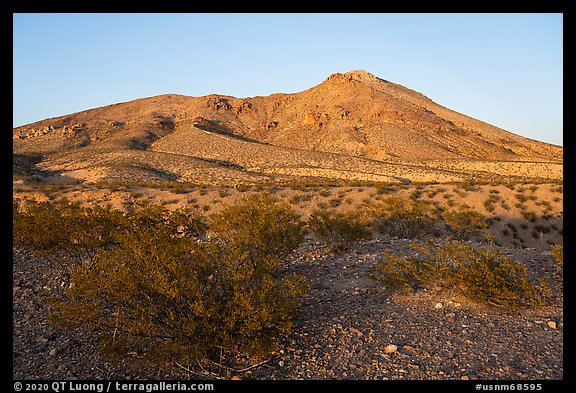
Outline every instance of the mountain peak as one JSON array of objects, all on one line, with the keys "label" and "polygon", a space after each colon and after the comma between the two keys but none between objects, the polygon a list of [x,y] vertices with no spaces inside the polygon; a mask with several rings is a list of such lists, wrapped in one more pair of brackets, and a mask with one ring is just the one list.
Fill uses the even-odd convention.
[{"label": "mountain peak", "polygon": [[372,83],[377,82],[381,80],[374,75],[364,70],[353,70],[343,73],[336,73],[332,74],[327,78],[326,78],[325,82],[350,82],[355,81],[365,83]]},{"label": "mountain peak", "polygon": [[364,70],[352,70],[347,72],[343,74],[351,77],[355,80],[363,81],[368,80],[376,80],[377,78],[376,76]]}]

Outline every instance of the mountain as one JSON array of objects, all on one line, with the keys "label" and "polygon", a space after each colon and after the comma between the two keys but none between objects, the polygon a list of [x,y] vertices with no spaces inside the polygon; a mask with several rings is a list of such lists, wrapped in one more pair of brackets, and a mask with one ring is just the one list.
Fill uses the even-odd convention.
[{"label": "mountain", "polygon": [[[384,181],[427,181],[453,181],[494,176],[510,179],[520,177],[540,178],[561,177],[562,147],[522,137],[441,106],[418,92],[379,78],[365,71],[352,71],[331,75],[320,84],[300,93],[241,98],[219,95],[196,97],[169,94],[110,105],[41,121],[13,129],[14,178],[33,176],[37,179],[122,180],[143,181],[170,180],[213,183],[262,182],[308,178]],[[530,170],[535,163],[545,170]]]}]

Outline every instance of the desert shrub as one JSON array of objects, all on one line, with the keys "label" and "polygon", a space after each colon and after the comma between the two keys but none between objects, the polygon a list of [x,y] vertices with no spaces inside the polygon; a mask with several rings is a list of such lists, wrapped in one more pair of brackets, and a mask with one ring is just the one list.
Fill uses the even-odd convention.
[{"label": "desert shrub", "polygon": [[460,186],[463,190],[468,191],[477,191],[479,188],[478,184],[473,182],[466,182],[460,185]]},{"label": "desert shrub", "polygon": [[334,208],[339,206],[342,202],[342,199],[340,198],[335,198],[330,200],[329,200],[328,204],[332,207]]},{"label": "desert shrub", "polygon": [[278,332],[289,332],[296,312],[300,306],[299,298],[305,294],[305,284],[300,276],[277,277],[280,261],[270,257],[248,263],[218,247],[203,247],[187,238],[173,238],[164,232],[150,233],[143,231],[139,234],[133,233],[122,239],[121,245],[98,255],[98,260],[92,269],[78,269],[72,279],[73,285],[63,300],[55,305],[52,320],[66,327],[84,326],[99,332],[102,341],[104,353],[112,359],[120,358],[129,352],[135,352],[155,363],[172,360],[189,362],[216,353],[217,347],[254,354],[262,354],[272,350]]},{"label": "desert shrub", "polygon": [[340,213],[330,214],[325,211],[315,210],[308,219],[308,225],[313,232],[321,239],[327,243],[333,251],[339,252],[348,249],[350,245],[357,241],[368,238],[372,235],[365,219],[356,214],[350,213]]},{"label": "desert shrub", "polygon": [[[91,266],[81,265],[72,275],[71,284],[62,298],[52,300],[51,321],[65,328],[85,327],[100,334],[103,353],[112,359],[119,359],[133,351],[156,366],[172,361],[190,362],[215,355],[222,349],[260,355],[266,354],[272,350],[280,332],[291,332],[293,320],[307,291],[306,284],[301,276],[287,274],[279,257],[297,245],[293,242],[269,245],[267,241],[279,241],[276,220],[286,225],[286,220],[295,218],[282,206],[259,200],[262,204],[254,205],[252,199],[230,207],[212,221],[217,230],[212,238],[201,238],[206,226],[190,220],[189,212],[166,212],[161,206],[137,209],[125,217],[124,229],[115,234],[115,244],[98,252]],[[263,226],[271,227],[272,237],[262,238]],[[249,245],[244,234],[251,234],[256,240]],[[258,252],[246,253],[246,247],[255,246]],[[289,225],[299,229],[299,224],[290,221]],[[222,233],[228,231],[233,235],[223,238]]]},{"label": "desert shrub", "polygon": [[66,202],[59,203],[28,201],[25,206],[21,206],[13,211],[13,246],[19,248],[25,248],[40,256],[55,258],[59,256],[69,256],[80,262],[87,260],[93,260],[98,250],[107,245],[113,243],[115,235],[123,225],[125,221],[122,214],[107,207],[96,206],[87,208],[83,208],[78,204]]},{"label": "desert shrub", "polygon": [[493,212],[495,209],[494,202],[491,198],[487,198],[489,199],[484,200],[483,204],[485,208],[488,212]]},{"label": "desert shrub", "polygon": [[170,191],[175,194],[183,194],[189,192],[189,190],[186,186],[185,184],[175,184],[171,187]]},{"label": "desert shrub", "polygon": [[503,253],[489,248],[485,249],[474,249],[458,241],[453,241],[445,246],[419,245],[412,245],[418,252],[417,256],[406,258],[387,253],[371,271],[370,275],[372,279],[385,285],[396,286],[406,286],[414,288],[434,288],[438,287],[451,289],[475,301],[488,304],[513,308],[523,306],[532,307],[544,304],[546,291],[545,286],[532,284],[528,278],[527,269],[525,265],[508,257]]},{"label": "desert shrub", "polygon": [[303,194],[295,194],[289,198],[289,203],[293,205],[298,204],[300,204],[302,200]]},{"label": "desert shrub", "polygon": [[285,256],[299,245],[303,238],[303,223],[289,204],[280,201],[266,194],[255,196],[245,196],[233,204],[227,205],[219,212],[211,216],[210,229],[223,245],[234,248],[239,255],[244,254],[254,258],[259,257],[272,257],[281,258]]},{"label": "desert shrub", "polygon": [[538,218],[536,213],[533,211],[522,210],[521,213],[523,217],[531,222],[535,222],[537,219]]},{"label": "desert shrub", "polygon": [[230,195],[230,190],[226,188],[222,188],[218,190],[218,195],[222,198],[226,197]]},{"label": "desert shrub", "polygon": [[547,234],[551,232],[551,227],[545,225],[537,224],[535,226],[534,224],[534,229],[545,234]]},{"label": "desert shrub", "polygon": [[487,230],[487,223],[485,219],[481,214],[470,209],[462,209],[460,210],[451,210],[443,212],[442,218],[449,232],[455,239],[462,240],[466,240],[478,235],[482,235]]},{"label": "desert shrub", "polygon": [[63,202],[59,203],[28,201],[25,206],[14,210],[13,219],[13,246],[27,249],[38,255],[53,258],[60,256],[72,257],[78,262],[93,261],[97,253],[118,243],[118,237],[125,232],[139,231],[143,228],[162,228],[168,231],[174,236],[190,236],[201,237],[207,229],[205,220],[194,211],[189,209],[172,212],[158,206],[149,206],[133,203],[129,212],[123,213],[108,206],[104,207],[98,206],[83,207],[76,203]]},{"label": "desert shrub", "polygon": [[436,211],[427,203],[417,200],[398,197],[390,197],[383,200],[380,204],[371,203],[367,210],[373,224],[380,233],[402,238],[419,238],[429,234],[433,233],[438,221]]},{"label": "desert shrub", "polygon": [[559,244],[554,244],[552,247],[551,253],[557,263],[558,262],[562,267],[563,265],[563,243],[557,243]]},{"label": "desert shrub", "polygon": [[518,193],[514,195],[516,199],[518,199],[519,202],[522,203],[526,202],[529,198],[525,195],[521,193]]}]

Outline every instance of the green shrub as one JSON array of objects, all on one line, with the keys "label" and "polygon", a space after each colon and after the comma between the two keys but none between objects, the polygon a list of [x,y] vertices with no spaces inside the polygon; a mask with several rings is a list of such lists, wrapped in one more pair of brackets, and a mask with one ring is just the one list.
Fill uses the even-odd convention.
[{"label": "green shrub", "polygon": [[265,257],[283,258],[303,241],[303,223],[294,211],[291,206],[267,195],[260,195],[256,196],[250,195],[242,198],[233,204],[227,205],[219,212],[211,216],[210,229],[221,242],[223,246],[234,249],[239,256],[245,254],[252,258]]},{"label": "green shrub", "polygon": [[551,253],[557,263],[558,262],[562,267],[563,265],[563,243],[557,243],[559,244],[554,244],[552,247]]},{"label": "green shrub", "polygon": [[526,202],[529,198],[525,195],[521,193],[518,193],[514,195],[516,199],[518,199],[519,202],[522,203]]},{"label": "green shrub", "polygon": [[444,246],[432,246],[412,245],[418,252],[417,256],[405,258],[388,253],[378,263],[371,271],[370,275],[372,279],[385,285],[396,286],[406,286],[414,288],[430,288],[439,287],[451,289],[477,302],[513,308],[522,306],[531,307],[543,305],[546,291],[545,285],[534,285],[529,281],[526,266],[520,262],[511,259],[501,252],[490,249],[474,249],[460,242],[454,241]]},{"label": "green shrub", "polygon": [[[88,242],[89,235],[97,235],[90,245],[91,263],[77,264],[71,276],[71,283],[62,296],[51,299],[51,322],[65,328],[85,327],[99,335],[103,353],[112,359],[122,359],[128,352],[134,352],[158,368],[165,361],[190,362],[219,353],[221,348],[253,354],[265,354],[273,349],[279,332],[291,332],[295,316],[307,291],[303,277],[287,274],[279,258],[298,245],[298,236],[282,239],[283,235],[300,234],[301,225],[293,214],[282,205],[274,204],[269,200],[258,199],[260,204],[252,205],[253,200],[230,207],[212,221],[217,229],[211,239],[204,237],[207,227],[204,219],[192,211],[182,210],[171,212],[159,206],[135,206],[126,213],[100,208],[81,208],[76,205],[32,204],[26,209],[14,206],[15,246],[28,248],[48,254],[56,251],[67,252],[75,247],[79,238]],[[79,235],[80,226],[67,227],[82,221],[86,232]],[[28,239],[25,232],[32,229],[39,237]],[[253,242],[249,245],[245,237],[237,234],[252,234]],[[271,229],[272,237],[263,237],[264,228]],[[254,246],[259,252],[246,253],[246,247]],[[234,234],[229,237],[221,237],[223,232]]]},{"label": "green shrub", "polygon": [[279,332],[289,332],[296,312],[300,306],[300,297],[305,294],[305,286],[301,276],[278,276],[280,262],[271,258],[262,259],[253,264],[242,261],[213,244],[203,246],[186,237],[176,238],[163,231],[155,232],[144,231],[126,235],[117,247],[99,254],[97,262],[92,269],[82,268],[76,271],[72,279],[73,285],[62,301],[55,304],[52,320],[66,327],[84,326],[99,332],[105,354],[114,359],[134,351],[156,364],[172,360],[188,362],[217,353],[218,347],[255,354],[262,354],[271,351]]},{"label": "green shrub", "polygon": [[531,222],[535,222],[536,221],[538,217],[536,213],[532,211],[522,210],[521,213],[523,217]]},{"label": "green shrub", "polygon": [[230,190],[226,188],[222,188],[218,190],[218,195],[222,198],[229,196],[230,196]]},{"label": "green shrub", "polygon": [[380,204],[371,203],[368,208],[368,213],[372,219],[373,224],[380,233],[402,238],[419,238],[433,233],[436,228],[438,221],[436,211],[428,204],[422,201],[397,197],[390,197],[383,200]]},{"label": "green shrub", "polygon": [[487,223],[484,217],[480,214],[470,209],[463,209],[459,210],[454,210],[446,211],[442,214],[442,218],[452,236],[456,239],[461,240],[467,240],[475,236],[484,234],[487,228]]},{"label": "green shrub", "polygon": [[63,254],[74,258],[77,262],[92,261],[99,249],[109,244],[113,243],[115,234],[119,231],[124,222],[123,214],[108,207],[95,206],[88,208],[83,208],[78,204],[66,202],[59,203],[28,201],[24,206],[20,206],[13,211],[13,246],[19,248],[25,248],[40,256],[55,258]]},{"label": "green shrub", "polygon": [[321,239],[328,243],[331,249],[336,252],[343,251],[349,248],[351,244],[357,241],[371,237],[371,233],[364,218],[352,213],[336,213],[331,215],[325,211],[315,210],[308,219],[308,224],[311,230]]},{"label": "green shrub", "polygon": [[494,202],[495,201],[490,198],[484,200],[483,204],[485,208],[488,212],[493,212],[495,209]]}]

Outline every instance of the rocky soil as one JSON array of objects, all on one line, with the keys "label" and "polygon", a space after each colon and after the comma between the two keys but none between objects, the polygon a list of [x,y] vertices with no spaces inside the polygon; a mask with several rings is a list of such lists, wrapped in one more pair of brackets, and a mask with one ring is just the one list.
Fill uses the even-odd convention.
[{"label": "rocky soil", "polygon": [[385,288],[368,279],[368,269],[373,266],[384,251],[411,253],[410,240],[380,238],[358,244],[352,251],[339,255],[332,254],[320,243],[307,241],[288,264],[288,269],[306,276],[311,287],[294,333],[281,338],[277,351],[265,359],[245,359],[241,366],[220,364],[174,365],[173,370],[143,371],[134,367],[135,358],[128,358],[120,363],[108,363],[98,352],[98,338],[85,331],[61,331],[46,320],[46,297],[59,294],[69,284],[65,267],[48,260],[37,258],[23,250],[13,250],[13,379],[257,379],[272,380],[314,379],[441,380],[552,380],[563,379],[563,340],[562,271],[548,252],[531,249],[509,249],[507,254],[526,263],[531,273],[547,279],[554,296],[549,305],[543,308],[512,311],[475,304],[458,295],[444,291],[400,292]]}]

